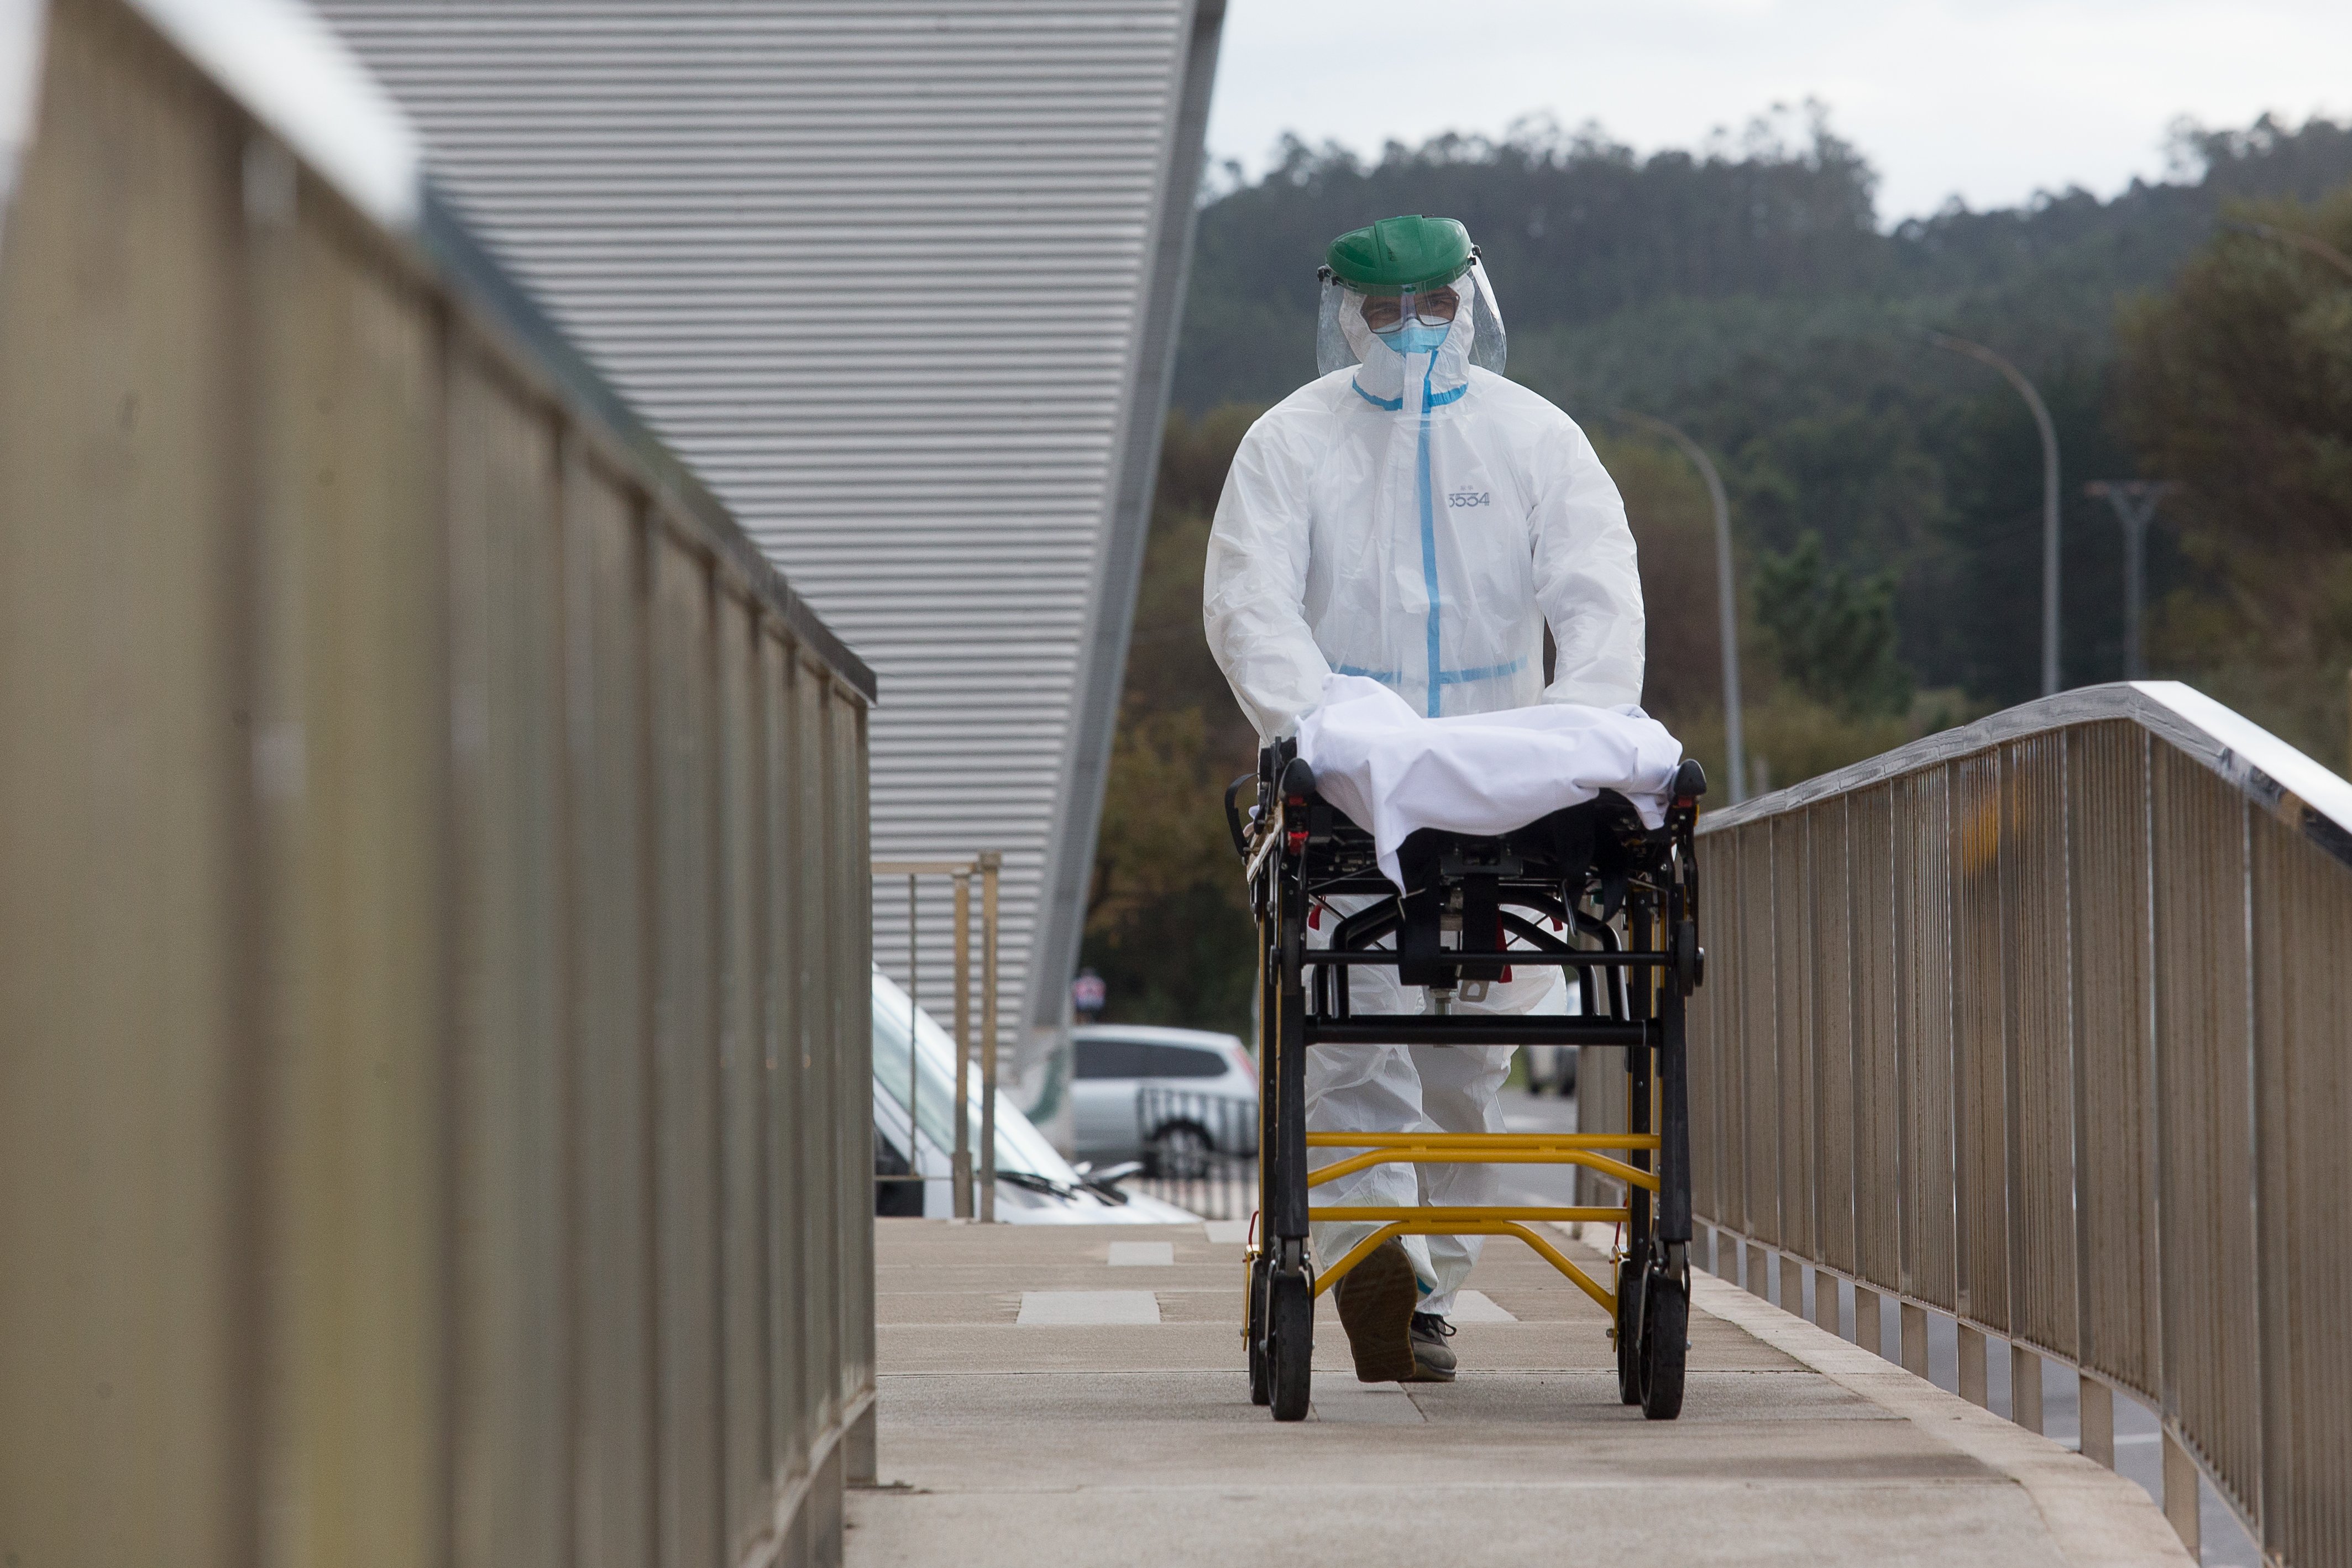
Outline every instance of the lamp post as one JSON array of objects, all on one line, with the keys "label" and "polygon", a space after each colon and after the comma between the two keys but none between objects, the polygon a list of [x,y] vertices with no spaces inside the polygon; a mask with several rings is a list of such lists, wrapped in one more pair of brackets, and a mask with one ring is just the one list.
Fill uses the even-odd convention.
[{"label": "lamp post", "polygon": [[2085,496],[2108,499],[2126,532],[2125,613],[2125,678],[2136,681],[2145,677],[2141,636],[2145,588],[2144,560],[2147,532],[2163,496],[2175,486],[2168,483],[2140,481],[2094,481],[2084,486]]},{"label": "lamp post", "polygon": [[2219,221],[2222,227],[2302,249],[2319,257],[2352,277],[2352,257],[2315,235],[2252,220],[2225,218]]},{"label": "lamp post", "polygon": [[2036,423],[2043,449],[2043,506],[2044,537],[2043,563],[2042,692],[2046,696],[2060,691],[2060,545],[2059,456],[2054,427],[2042,399],[2029,380],[2008,361],[1986,346],[1933,331],[1927,337],[1933,345],[1974,359],[2000,371],[2023,397]]},{"label": "lamp post", "polygon": [[1719,622],[1731,804],[1738,805],[1745,800],[1747,785],[1737,631],[1735,571],[1727,496],[1717,469],[1702,447],[1678,427],[1654,416],[1620,409],[1617,416],[1628,423],[1664,436],[1680,449],[1699,471],[1709,494],[1716,532]]}]

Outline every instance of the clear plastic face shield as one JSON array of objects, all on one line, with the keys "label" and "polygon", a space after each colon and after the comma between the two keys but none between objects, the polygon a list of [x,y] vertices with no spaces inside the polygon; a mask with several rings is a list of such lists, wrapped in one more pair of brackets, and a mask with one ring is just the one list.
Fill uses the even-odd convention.
[{"label": "clear plastic face shield", "polygon": [[1402,353],[1433,352],[1466,321],[1468,362],[1499,375],[1505,371],[1507,340],[1500,308],[1475,248],[1470,268],[1451,282],[1414,291],[1368,294],[1339,280],[1328,267],[1320,268],[1321,288],[1317,340],[1318,371],[1325,374],[1361,363],[1367,340],[1376,338]]}]

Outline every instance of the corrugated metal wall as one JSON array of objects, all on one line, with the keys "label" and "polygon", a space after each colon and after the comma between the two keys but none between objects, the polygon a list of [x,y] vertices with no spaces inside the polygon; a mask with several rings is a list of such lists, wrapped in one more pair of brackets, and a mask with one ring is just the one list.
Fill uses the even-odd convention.
[{"label": "corrugated metal wall", "polygon": [[[1005,1016],[1058,1025],[1076,945],[1145,527],[1222,0],[324,0],[323,7],[422,124],[438,176],[881,677],[873,732],[877,854],[910,859],[1003,850]],[[882,962],[903,978],[903,904],[887,894],[875,933]],[[924,999],[944,1011],[945,963],[929,967]],[[924,946],[949,952],[946,899]]]},{"label": "corrugated metal wall", "polygon": [[865,723],[871,677],[431,205],[415,233],[383,230],[286,152],[121,0],[54,0],[37,131],[0,244],[0,1554],[10,1563],[513,1568],[839,1562],[844,1475],[871,1465],[873,1364]]}]

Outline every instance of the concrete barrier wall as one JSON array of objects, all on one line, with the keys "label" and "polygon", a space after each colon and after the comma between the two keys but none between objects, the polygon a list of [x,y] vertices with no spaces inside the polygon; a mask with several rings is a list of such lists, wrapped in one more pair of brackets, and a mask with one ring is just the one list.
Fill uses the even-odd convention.
[{"label": "concrete barrier wall", "polygon": [[[2151,1405],[2276,1562],[2340,1563],[2352,1554],[2352,1338],[2343,1331],[2352,1260],[2352,786],[2189,688],[2159,683],[2092,689],[2042,701],[1703,821],[1699,843],[1708,975],[1692,1011],[1693,1145],[1697,1213],[1726,1231],[2055,1359]],[[1622,1072],[1587,1079],[1592,1115],[1622,1125]]]},{"label": "concrete barrier wall", "polygon": [[866,719],[873,681],[428,196],[404,231],[362,214],[131,5],[53,0],[33,137],[0,238],[0,1546],[10,1564],[624,1564],[837,1561],[844,1476],[871,1469],[872,1359]]}]

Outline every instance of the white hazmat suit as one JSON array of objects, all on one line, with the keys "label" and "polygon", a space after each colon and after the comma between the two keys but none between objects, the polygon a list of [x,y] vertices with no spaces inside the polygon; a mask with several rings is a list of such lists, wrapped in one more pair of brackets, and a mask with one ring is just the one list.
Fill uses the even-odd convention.
[{"label": "white hazmat suit", "polygon": [[[1548,702],[1620,707],[1639,702],[1643,667],[1643,621],[1635,549],[1620,496],[1581,430],[1558,407],[1499,375],[1500,314],[1482,267],[1475,264],[1454,284],[1461,306],[1433,350],[1403,353],[1365,323],[1361,293],[1328,284],[1324,373],[1259,418],[1238,448],[1217,509],[1206,561],[1203,621],[1210,647],[1264,742],[1293,734],[1334,673],[1376,679],[1427,716],[1484,713]],[[1318,1046],[1307,1061],[1307,1124],[1312,1131],[1503,1132],[1498,1096],[1514,1047]],[[1315,1189],[1318,1204],[1492,1204],[1496,1167],[1384,1164]],[[1424,1294],[1420,1310],[1444,1316],[1478,1253],[1478,1237],[1406,1239]],[[1568,988],[1549,968],[1492,988],[1484,1002],[1457,1001],[1455,1010],[1562,1011]],[[1400,996],[1392,971],[1350,969],[1350,1007],[1359,1012],[1423,1011],[1426,993]],[[1315,1257],[1328,1268],[1374,1228],[1366,1223],[1314,1227]],[[1553,679],[1543,681],[1543,632],[1549,622],[1557,649]],[[1318,1167],[1351,1151],[1315,1149]],[[1328,944],[1333,920],[1309,937]]]}]

